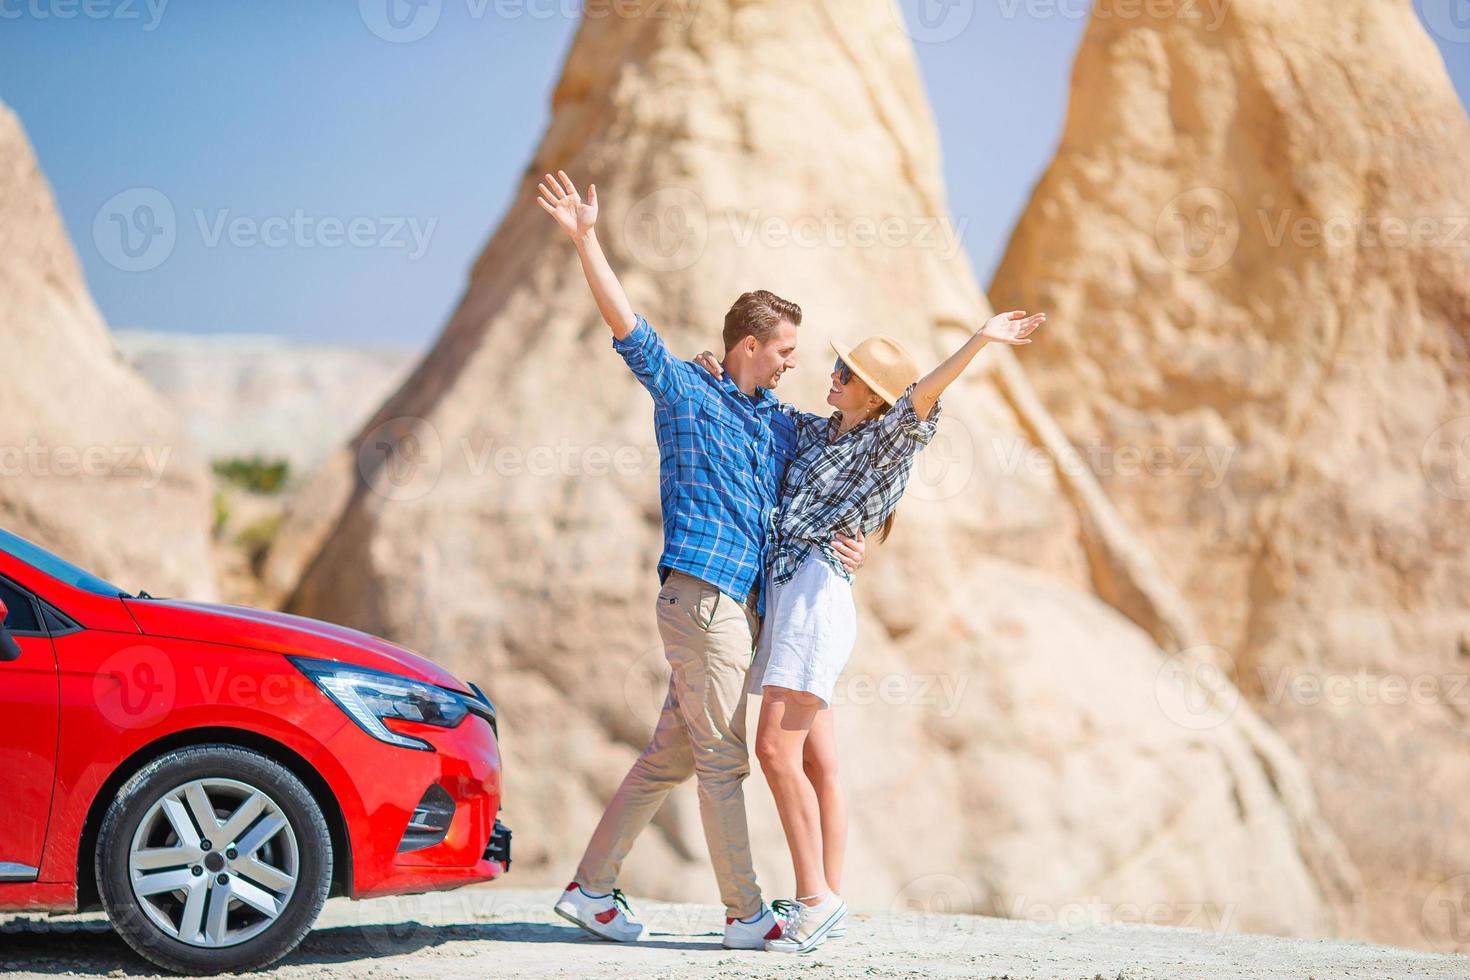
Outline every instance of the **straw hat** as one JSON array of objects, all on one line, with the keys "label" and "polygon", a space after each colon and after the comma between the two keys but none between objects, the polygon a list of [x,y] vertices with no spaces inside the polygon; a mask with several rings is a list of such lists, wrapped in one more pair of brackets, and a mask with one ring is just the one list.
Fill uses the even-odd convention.
[{"label": "straw hat", "polygon": [[839,341],[832,341],[832,348],[845,365],[891,407],[909,386],[918,380],[920,375],[918,364],[897,340],[882,334],[867,338],[853,348]]}]

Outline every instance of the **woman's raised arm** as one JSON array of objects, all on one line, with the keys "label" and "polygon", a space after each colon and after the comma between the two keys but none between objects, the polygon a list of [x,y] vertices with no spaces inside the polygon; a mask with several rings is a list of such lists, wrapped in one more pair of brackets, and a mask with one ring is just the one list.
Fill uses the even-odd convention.
[{"label": "woman's raised arm", "polygon": [[917,382],[911,398],[916,413],[921,420],[927,419],[943,391],[956,380],[986,343],[993,341],[1013,346],[1021,346],[1031,343],[1028,336],[1046,321],[1046,313],[1029,315],[1024,311],[1013,311],[996,315],[971,336],[963,346]]}]

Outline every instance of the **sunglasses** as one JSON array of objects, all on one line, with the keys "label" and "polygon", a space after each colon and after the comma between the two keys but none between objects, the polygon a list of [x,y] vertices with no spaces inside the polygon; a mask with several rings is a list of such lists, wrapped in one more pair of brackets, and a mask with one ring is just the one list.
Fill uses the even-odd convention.
[{"label": "sunglasses", "polygon": [[846,385],[851,382],[853,375],[849,366],[839,357],[835,362],[833,371],[837,376],[840,384]]}]

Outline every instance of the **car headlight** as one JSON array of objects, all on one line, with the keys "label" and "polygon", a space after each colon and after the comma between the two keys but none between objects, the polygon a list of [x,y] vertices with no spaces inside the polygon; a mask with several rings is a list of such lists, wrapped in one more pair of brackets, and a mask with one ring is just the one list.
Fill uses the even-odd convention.
[{"label": "car headlight", "polygon": [[381,741],[398,746],[433,751],[433,746],[425,740],[395,732],[383,723],[388,719],[399,719],[445,728],[455,727],[467,716],[469,708],[461,695],[434,685],[391,674],[332,661],[291,657],[292,663],[306,674],[326,696],[335,703],[366,732]]}]

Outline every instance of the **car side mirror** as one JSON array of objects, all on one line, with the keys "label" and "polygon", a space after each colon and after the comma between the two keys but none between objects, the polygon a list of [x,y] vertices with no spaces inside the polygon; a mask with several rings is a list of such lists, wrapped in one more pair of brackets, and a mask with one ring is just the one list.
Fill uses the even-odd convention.
[{"label": "car side mirror", "polygon": [[4,601],[0,598],[0,662],[14,661],[20,657],[21,650],[17,642],[4,624],[8,616],[8,608]]}]

